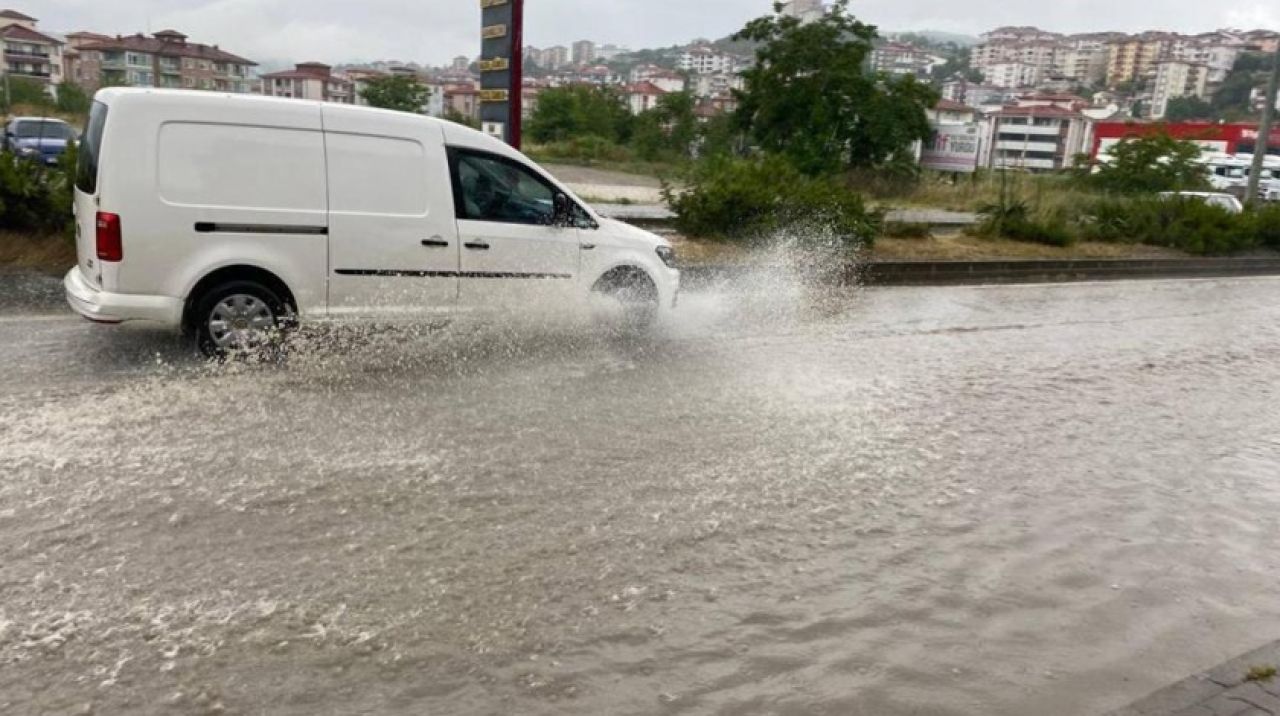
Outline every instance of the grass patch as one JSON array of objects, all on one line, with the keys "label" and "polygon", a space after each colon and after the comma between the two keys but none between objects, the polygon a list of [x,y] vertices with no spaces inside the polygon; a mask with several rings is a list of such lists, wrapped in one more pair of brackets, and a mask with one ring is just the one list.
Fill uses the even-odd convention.
[{"label": "grass patch", "polygon": [[1272,665],[1266,665],[1262,666],[1254,666],[1250,668],[1245,677],[1245,681],[1259,682],[1260,681],[1269,681],[1276,677],[1278,672],[1276,666]]},{"label": "grass patch", "polygon": [[932,228],[928,223],[912,222],[886,222],[882,229],[882,236],[890,238],[913,239],[927,239],[932,237]]},{"label": "grass patch", "polygon": [[0,233],[0,266],[9,266],[37,270],[55,274],[64,272],[77,263],[76,248],[73,240],[63,235],[36,235],[4,231]]}]

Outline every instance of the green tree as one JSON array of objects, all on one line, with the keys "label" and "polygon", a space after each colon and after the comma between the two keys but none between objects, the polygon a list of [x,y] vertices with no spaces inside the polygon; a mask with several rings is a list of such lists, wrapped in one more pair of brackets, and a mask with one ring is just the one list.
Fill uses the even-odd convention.
[{"label": "green tree", "polygon": [[361,96],[370,106],[406,112],[421,113],[430,95],[430,90],[416,78],[408,75],[390,75],[369,80],[366,86],[361,92]]},{"label": "green tree", "polygon": [[874,27],[858,21],[848,14],[848,0],[837,0],[831,11],[819,21],[803,24],[797,18],[781,15],[781,4],[774,5],[778,13],[753,20],[734,37],[762,43],[755,66],[744,72],[745,89],[737,92],[739,125],[764,151],[784,154],[805,174],[816,175],[854,167],[876,167],[916,141],[928,139],[930,129],[925,112],[939,97],[933,89],[911,77],[896,78],[869,76],[863,69],[877,34]]},{"label": "green tree", "polygon": [[53,107],[52,99],[45,89],[43,84],[35,80],[17,77],[8,77],[7,82],[7,90],[0,94],[0,104],[4,104],[4,100],[9,100],[5,106],[6,110],[19,105],[25,105],[43,108]]},{"label": "green tree", "polygon": [[1268,56],[1258,53],[1244,53],[1238,57],[1231,71],[1213,94],[1211,105],[1216,117],[1242,118],[1253,113],[1250,103],[1250,96],[1255,87],[1265,84],[1266,73],[1269,69]]},{"label": "green tree", "polygon": [[743,146],[742,135],[736,125],[732,114],[721,114],[710,118],[699,127],[699,156],[709,158],[733,156],[742,155]]},{"label": "green tree", "polygon": [[1175,139],[1165,132],[1142,137],[1126,139],[1110,148],[1111,162],[1101,165],[1096,173],[1088,176],[1086,180],[1101,190],[1120,193],[1149,193],[1203,188],[1207,181],[1205,167],[1200,163],[1201,149],[1193,142]]},{"label": "green tree", "polygon": [[1205,120],[1213,118],[1214,112],[1210,103],[1201,98],[1188,96],[1175,98],[1168,101],[1166,108],[1164,119],[1170,122],[1180,122],[1190,120]]},{"label": "green tree", "polygon": [[613,142],[625,142],[630,136],[632,119],[620,96],[612,89],[581,85],[544,90],[539,96],[536,109],[530,118],[526,130],[531,140],[542,144],[589,136],[593,136]]},{"label": "green tree", "polygon": [[471,117],[466,116],[453,107],[446,108],[442,118],[449,121],[478,130],[481,126],[480,122]]},{"label": "green tree", "polygon": [[56,106],[59,111],[69,114],[86,114],[90,107],[90,98],[79,85],[69,81],[65,81],[57,84],[57,93]]}]

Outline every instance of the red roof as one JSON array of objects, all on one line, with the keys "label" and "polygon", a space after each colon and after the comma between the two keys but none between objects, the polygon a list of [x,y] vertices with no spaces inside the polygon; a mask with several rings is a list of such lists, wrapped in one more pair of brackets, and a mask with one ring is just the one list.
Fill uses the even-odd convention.
[{"label": "red roof", "polygon": [[80,50],[113,51],[133,51],[175,57],[188,57],[235,64],[257,66],[255,62],[207,45],[146,37],[140,34],[115,38],[83,45]]},{"label": "red roof", "polygon": [[1004,107],[996,113],[1002,116],[1038,116],[1061,117],[1065,118],[1082,116],[1078,112],[1066,109],[1056,106],[1051,105],[1049,106],[1024,106]]},{"label": "red roof", "polygon": [[626,87],[626,94],[663,95],[668,92],[655,85],[651,82],[642,82]]},{"label": "red roof", "polygon": [[14,24],[3,28],[0,32],[0,36],[20,40],[44,42],[61,45],[62,42],[52,37],[30,29],[23,26]]}]

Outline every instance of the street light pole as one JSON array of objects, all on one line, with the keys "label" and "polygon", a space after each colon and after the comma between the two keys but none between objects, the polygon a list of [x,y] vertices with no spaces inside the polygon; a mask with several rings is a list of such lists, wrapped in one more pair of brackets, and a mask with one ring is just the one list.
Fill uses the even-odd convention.
[{"label": "street light pole", "polygon": [[1280,82],[1280,46],[1273,55],[1272,69],[1265,94],[1263,112],[1254,148],[1253,159],[1247,185],[1246,202],[1255,203],[1259,197],[1259,184],[1269,146],[1270,135],[1274,120],[1278,86]]}]

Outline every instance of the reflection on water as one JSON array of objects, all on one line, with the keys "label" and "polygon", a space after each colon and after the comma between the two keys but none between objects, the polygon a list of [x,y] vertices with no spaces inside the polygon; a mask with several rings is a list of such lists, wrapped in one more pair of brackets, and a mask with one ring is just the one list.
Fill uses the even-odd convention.
[{"label": "reflection on water", "polygon": [[0,354],[12,368],[0,384],[0,702],[31,710],[148,713],[784,713],[1093,714],[1124,703],[1171,679],[1277,637],[1276,471],[1279,436],[1276,281],[1252,280],[990,288],[819,290],[795,266],[682,295],[680,312],[647,337],[568,320],[309,329],[280,364],[205,364],[171,336],[56,320],[0,321]]}]

